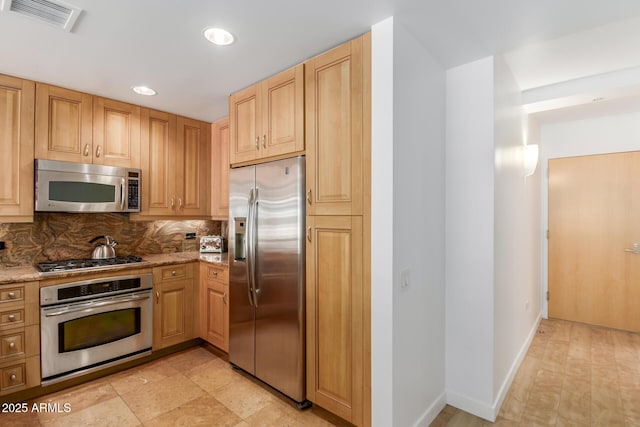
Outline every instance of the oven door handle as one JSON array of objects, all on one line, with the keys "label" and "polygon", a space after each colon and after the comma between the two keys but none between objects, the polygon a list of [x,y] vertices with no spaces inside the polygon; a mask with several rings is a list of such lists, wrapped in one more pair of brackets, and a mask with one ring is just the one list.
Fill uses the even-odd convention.
[{"label": "oven door handle", "polygon": [[122,303],[140,301],[145,300],[150,298],[149,293],[142,295],[136,295],[120,298],[103,301],[94,301],[87,303],[79,305],[56,311],[45,313],[45,317],[49,317],[58,316],[70,313],[80,312],[89,309],[95,308]]}]

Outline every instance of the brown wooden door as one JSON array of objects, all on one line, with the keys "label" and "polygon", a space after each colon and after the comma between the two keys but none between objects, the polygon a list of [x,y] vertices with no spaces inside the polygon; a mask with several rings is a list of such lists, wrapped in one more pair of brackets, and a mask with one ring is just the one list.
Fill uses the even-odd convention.
[{"label": "brown wooden door", "polygon": [[362,174],[364,157],[363,152],[363,44],[364,37],[360,37],[342,45],[305,63],[305,91],[306,173],[308,202],[307,213],[314,215],[336,214],[341,215],[361,215],[363,203],[363,187]]},{"label": "brown wooden door", "polygon": [[363,296],[363,242],[362,217],[340,216],[307,216],[307,272],[306,285],[307,321],[307,398],[313,402],[356,425],[362,425],[364,396],[363,383],[363,369],[364,363],[363,340],[364,305]]},{"label": "brown wooden door", "polygon": [[256,84],[237,93],[232,94],[229,98],[230,143],[230,163],[233,164],[250,161],[260,158],[261,154],[260,149],[260,140],[262,133],[261,125],[262,109],[260,94],[260,84]]},{"label": "brown wooden door", "polygon": [[143,108],[141,112],[141,157],[142,181],[142,207],[140,215],[174,215],[176,203],[175,199],[176,175],[175,149],[176,143],[176,115]]},{"label": "brown wooden door", "polygon": [[34,164],[33,160],[34,150],[34,116],[35,84],[31,81],[0,75],[0,206],[0,222],[32,222],[34,205],[33,190]]},{"label": "brown wooden door", "polygon": [[201,263],[200,268],[200,337],[224,351],[228,351],[228,281],[226,271],[224,267]]},{"label": "brown wooden door", "polygon": [[92,133],[93,125],[92,95],[40,83],[37,83],[36,88],[35,152],[35,158],[44,159],[88,163],[92,163],[93,157],[93,137]]},{"label": "brown wooden door", "polygon": [[212,124],[212,148],[211,171],[211,185],[212,193],[211,214],[214,219],[228,220],[229,212],[229,126],[228,117]]},{"label": "brown wooden door", "polygon": [[640,152],[631,152],[556,159],[549,160],[549,316],[556,318],[633,331],[640,331],[640,253],[629,252],[635,242],[640,244]]},{"label": "brown wooden door", "polygon": [[294,67],[262,82],[262,95],[263,105],[261,147],[261,157],[269,157],[304,151],[304,64]]},{"label": "brown wooden door", "polygon": [[153,349],[159,349],[186,341],[193,338],[194,322],[194,300],[193,291],[194,263],[163,268],[155,268],[153,272],[154,278],[154,313]]},{"label": "brown wooden door", "polygon": [[94,119],[93,140],[93,163],[132,168],[140,168],[140,107],[134,105],[95,96],[93,100]]},{"label": "brown wooden door", "polygon": [[177,189],[176,193],[177,199],[177,215],[194,216],[203,216],[208,214],[210,210],[210,163],[210,124],[178,116],[177,121]]}]

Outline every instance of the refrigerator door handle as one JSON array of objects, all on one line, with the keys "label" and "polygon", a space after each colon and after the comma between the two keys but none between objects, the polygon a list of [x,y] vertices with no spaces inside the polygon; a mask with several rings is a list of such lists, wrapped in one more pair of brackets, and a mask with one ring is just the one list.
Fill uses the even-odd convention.
[{"label": "refrigerator door handle", "polygon": [[251,241],[250,243],[252,260],[251,263],[252,291],[253,289],[253,301],[254,307],[258,308],[258,297],[259,289],[257,286],[256,274],[255,270],[256,258],[256,239],[257,223],[258,201],[258,188],[256,187],[254,195],[253,206],[253,214],[251,218]]},{"label": "refrigerator door handle", "polygon": [[253,285],[251,272],[252,256],[251,246],[252,222],[251,220],[252,216],[252,208],[254,200],[254,193],[253,188],[250,191],[248,201],[247,226],[246,235],[247,244],[246,249],[246,261],[245,263],[247,279],[247,289],[249,302],[251,306],[254,306],[253,299],[253,292],[252,294]]}]

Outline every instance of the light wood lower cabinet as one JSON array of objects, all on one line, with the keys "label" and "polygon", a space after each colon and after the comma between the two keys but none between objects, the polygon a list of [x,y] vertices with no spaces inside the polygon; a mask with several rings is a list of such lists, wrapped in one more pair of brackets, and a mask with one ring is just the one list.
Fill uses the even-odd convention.
[{"label": "light wood lower cabinet", "polygon": [[307,398],[322,407],[356,425],[361,425],[363,421],[364,329],[365,331],[363,288],[363,240],[362,217],[350,216],[307,216],[307,268],[306,281],[307,323]]},{"label": "light wood lower cabinet", "polygon": [[39,282],[26,282],[4,285],[0,285],[0,396],[40,385],[41,380],[40,367]]},{"label": "light wood lower cabinet", "polygon": [[197,318],[197,304],[194,304],[194,287],[197,263],[190,263],[163,267],[157,267],[153,269],[153,287],[154,307],[153,312],[154,320],[153,343],[152,348],[156,350],[183,342],[194,338],[194,323]]},{"label": "light wood lower cabinet", "polygon": [[35,83],[31,81],[8,76],[0,75],[0,154],[0,218],[0,222],[33,222],[34,196],[33,186],[34,170],[34,117]]},{"label": "light wood lower cabinet", "polygon": [[224,266],[213,265],[208,263],[200,263],[200,337],[211,344],[228,353],[229,333],[229,293],[228,268]]}]

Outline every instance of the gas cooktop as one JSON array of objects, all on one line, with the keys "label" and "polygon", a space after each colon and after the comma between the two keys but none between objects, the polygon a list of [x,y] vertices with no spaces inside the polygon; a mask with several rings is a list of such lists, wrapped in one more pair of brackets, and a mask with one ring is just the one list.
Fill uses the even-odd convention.
[{"label": "gas cooktop", "polygon": [[103,259],[77,259],[41,262],[37,264],[37,268],[42,272],[57,272],[71,270],[95,268],[107,267],[141,262],[143,258],[135,256],[128,256],[126,257],[119,257]]}]

